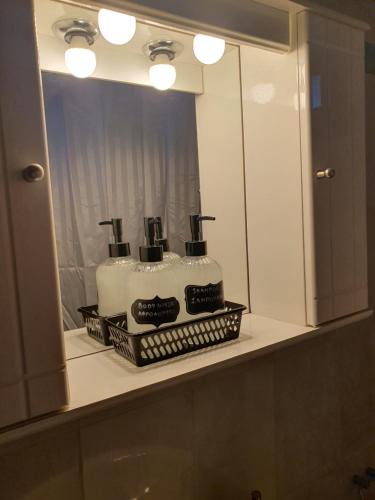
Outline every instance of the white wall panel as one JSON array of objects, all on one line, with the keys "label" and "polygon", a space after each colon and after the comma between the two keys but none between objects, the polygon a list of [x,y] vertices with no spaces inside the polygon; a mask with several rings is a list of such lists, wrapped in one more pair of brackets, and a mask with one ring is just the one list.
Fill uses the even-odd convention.
[{"label": "white wall panel", "polygon": [[[304,202],[304,216],[306,263],[306,281],[308,316],[308,323],[314,325],[367,308],[366,206],[364,122],[364,35],[360,30],[308,12],[302,12],[297,15],[298,23],[299,67],[301,110],[302,163]],[[332,178],[317,179],[316,171],[334,168],[336,175]]]},{"label": "white wall panel", "polygon": [[224,285],[226,299],[248,305],[248,294],[245,207],[241,105],[239,58],[238,49],[233,49],[225,55],[219,63],[204,67],[204,94],[196,98],[197,127],[202,213],[206,215],[213,215],[217,217],[217,221],[204,223],[204,235],[208,242],[208,253],[222,265],[224,273]]},{"label": "white wall panel", "polygon": [[249,255],[250,289],[251,309],[254,313],[284,321],[305,325],[304,263],[300,155],[298,101],[297,79],[296,74],[297,60],[295,51],[283,55],[251,47],[241,47],[241,63],[246,184],[248,241]]},{"label": "white wall panel", "polygon": [[[9,303],[14,340],[17,351],[22,347],[17,341],[17,330],[22,331],[22,342],[23,358],[22,375],[27,384],[28,379],[40,377],[55,379],[60,378],[59,386],[52,398],[39,387],[34,395],[34,388],[28,385],[29,397],[43,399],[43,405],[33,405],[30,417],[46,412],[59,409],[67,403],[65,379],[65,360],[62,339],[62,330],[51,205],[50,189],[41,98],[40,77],[36,50],[32,2],[25,0],[15,2],[4,0],[0,7],[0,72],[2,76],[0,83],[0,117],[4,163],[7,181],[5,185],[7,207],[0,206],[2,217],[9,215],[4,231],[5,238],[10,236],[15,267],[7,270],[8,280],[1,284],[10,298]],[[31,163],[39,163],[45,167],[46,175],[42,181],[33,183],[25,182],[22,177],[22,169]],[[18,292],[18,310],[14,311],[13,295],[15,286]],[[14,38],[15,27],[20,30],[23,36]],[[13,265],[8,257],[5,261],[8,267]],[[20,364],[16,358],[15,368]]]},{"label": "white wall panel", "polygon": [[28,404],[26,386],[23,380],[23,351],[21,329],[18,312],[18,303],[14,262],[10,228],[10,216],[7,201],[6,181],[4,159],[1,154],[0,159],[0,285],[0,316],[1,320],[0,331],[0,427],[27,418]]}]

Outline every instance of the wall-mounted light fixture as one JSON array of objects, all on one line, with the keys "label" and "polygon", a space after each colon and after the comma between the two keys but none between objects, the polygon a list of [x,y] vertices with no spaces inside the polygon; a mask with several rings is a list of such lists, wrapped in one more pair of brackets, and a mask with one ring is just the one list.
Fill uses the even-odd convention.
[{"label": "wall-mounted light fixture", "polygon": [[170,40],[156,40],[147,43],[144,47],[144,52],[150,59],[152,63],[149,69],[149,76],[150,82],[157,90],[167,90],[175,83],[176,77],[176,68],[170,63],[184,50],[181,43]]},{"label": "wall-mounted light fixture", "polygon": [[193,50],[196,57],[201,63],[209,65],[218,62],[222,57],[224,53],[225,49],[225,40],[215,37],[201,34],[197,34],[194,38],[193,43]]},{"label": "wall-mounted light fixture", "polygon": [[106,9],[100,9],[98,15],[98,23],[100,31],[103,37],[109,42],[116,45],[123,45],[129,42],[134,36],[136,29],[136,18],[127,14]]},{"label": "wall-mounted light fixture", "polygon": [[63,39],[68,45],[65,54],[65,63],[70,72],[75,76],[79,78],[85,78],[91,75],[94,71],[96,67],[96,53],[90,48],[99,34],[97,26],[93,22],[78,18],[70,18],[59,20],[53,25],[53,30],[58,37]]}]

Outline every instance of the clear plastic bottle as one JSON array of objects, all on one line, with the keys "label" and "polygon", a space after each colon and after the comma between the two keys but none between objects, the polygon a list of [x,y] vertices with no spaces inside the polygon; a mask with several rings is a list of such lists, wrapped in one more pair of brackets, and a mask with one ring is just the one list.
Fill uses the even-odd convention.
[{"label": "clear plastic bottle", "polygon": [[223,278],[221,267],[216,261],[207,255],[207,242],[203,241],[202,220],[215,220],[215,218],[198,215],[190,215],[190,223],[192,235],[192,240],[185,242],[186,256],[175,264],[176,275],[180,286],[180,292],[179,299],[181,306],[181,312],[179,322],[188,321],[214,313],[220,312],[224,310],[224,301]]},{"label": "clear plastic bottle", "polygon": [[156,243],[162,246],[163,248],[163,260],[166,262],[175,262],[181,258],[178,254],[170,250],[168,239],[163,237],[163,229],[162,218],[160,217],[156,217],[156,232],[157,236]]},{"label": "clear plastic bottle", "polygon": [[140,261],[132,270],[127,280],[126,293],[126,301],[129,305],[128,316],[128,332],[137,333],[168,325],[177,321],[180,314],[180,305],[177,297],[179,288],[174,267],[171,263],[163,261],[163,247],[156,244],[155,233],[156,218],[145,218],[146,245],[140,248]]},{"label": "clear plastic bottle", "polygon": [[112,219],[108,221],[99,222],[99,225],[111,225],[113,230],[114,238],[115,242],[109,244],[109,255],[111,256],[98,266],[96,273],[96,277],[98,296],[98,313],[102,316],[110,316],[127,311],[126,296],[126,283],[128,279],[130,271],[134,268],[136,261],[131,257],[129,243],[122,242],[122,219]]}]

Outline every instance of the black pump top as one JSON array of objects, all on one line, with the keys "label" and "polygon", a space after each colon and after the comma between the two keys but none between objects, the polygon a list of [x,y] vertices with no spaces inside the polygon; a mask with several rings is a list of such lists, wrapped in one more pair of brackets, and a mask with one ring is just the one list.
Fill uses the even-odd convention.
[{"label": "black pump top", "polygon": [[130,247],[129,243],[122,241],[122,218],[112,218],[111,220],[99,222],[99,225],[111,225],[113,230],[114,242],[109,244],[109,257],[125,257],[130,256],[131,252],[130,251]]},{"label": "black pump top", "polygon": [[158,242],[158,232],[157,228],[158,222],[159,217],[144,217],[144,226],[146,241],[146,245],[139,248],[140,262],[161,262],[163,259],[163,248]]},{"label": "black pump top", "polygon": [[167,238],[163,238],[163,231],[162,218],[160,217],[156,217],[156,240],[155,240],[157,244],[162,246],[163,250],[163,252],[168,252],[170,248],[169,247],[169,243]]},{"label": "black pump top", "polygon": [[186,256],[202,256],[207,255],[207,242],[203,240],[203,236],[202,221],[209,220],[213,221],[216,217],[208,216],[203,216],[199,214],[195,215],[190,215],[190,225],[192,236],[192,240],[185,242]]}]

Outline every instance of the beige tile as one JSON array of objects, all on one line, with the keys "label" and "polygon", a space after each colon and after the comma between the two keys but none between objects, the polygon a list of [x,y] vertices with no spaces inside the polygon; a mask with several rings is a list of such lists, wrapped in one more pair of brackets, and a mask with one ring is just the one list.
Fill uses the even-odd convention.
[{"label": "beige tile", "polygon": [[26,420],[28,416],[26,397],[25,385],[23,381],[0,388],[0,428],[13,424],[18,421]]},{"label": "beige tile", "polygon": [[339,381],[341,436],[341,456],[351,455],[357,451],[368,446],[370,437],[371,400],[370,393],[371,347],[371,337],[368,322],[361,324],[355,324],[335,332],[335,339],[337,346]]},{"label": "beige tile", "polygon": [[0,498],[6,500],[83,500],[79,466],[79,430],[77,425],[62,426],[55,430],[32,436],[4,446],[0,448]]},{"label": "beige tile", "polygon": [[277,492],[280,499],[286,498],[315,478],[320,477],[335,469],[340,454],[340,424],[339,401],[337,390],[337,368],[335,360],[335,346],[330,335],[313,339],[295,347],[283,351],[275,356],[275,412],[276,430],[275,449]]},{"label": "beige tile", "polygon": [[307,486],[308,500],[316,500],[317,498],[333,500],[351,500],[359,498],[357,487],[353,484],[352,479],[354,474],[363,474],[367,465],[368,455],[368,450],[364,448],[351,455],[343,455],[336,469],[329,474],[315,479]]},{"label": "beige tile", "polygon": [[296,488],[291,492],[285,496],[281,497],[277,496],[278,500],[307,500],[308,491],[307,489],[307,485],[303,485],[297,488]]},{"label": "beige tile", "polygon": [[247,386],[246,406],[247,412],[247,419],[245,423],[245,431],[248,435],[249,456],[248,457],[249,477],[252,487],[257,489],[262,492],[263,498],[271,500],[276,498],[275,463],[275,415],[274,392],[274,369],[273,360],[270,356],[264,359],[260,359],[257,363],[250,363],[246,378]]},{"label": "beige tile", "polygon": [[196,383],[194,387],[194,403],[195,493],[194,499],[210,500],[229,499],[248,499],[253,488],[260,490],[266,499],[274,499],[274,489],[273,446],[274,415],[272,402],[273,382],[272,363],[266,358],[220,372]]},{"label": "beige tile", "polygon": [[352,483],[350,477],[343,477],[339,471],[335,471],[327,475],[317,478],[305,487],[305,496],[300,499],[309,500],[323,499],[336,500],[352,500],[358,498],[356,488]]},{"label": "beige tile", "polygon": [[[366,459],[364,462],[364,466],[366,467],[370,467],[375,468],[375,445],[371,445],[366,451]],[[374,491],[374,497],[375,495],[375,482],[372,487]],[[364,467],[362,467],[359,472],[362,472],[363,474]]]},{"label": "beige tile", "polygon": [[370,408],[369,417],[370,425],[370,429],[371,435],[375,437],[375,326],[373,318],[369,323],[368,327],[369,331],[368,333],[369,337],[369,358],[370,382],[369,386]]},{"label": "beige tile", "polygon": [[159,500],[172,499],[191,500],[193,456],[191,448],[192,436],[192,410],[190,393],[187,389],[179,394],[163,397],[158,401],[138,406],[129,411],[90,424],[86,423],[81,430],[85,500],[128,500],[141,499]]},{"label": "beige tile", "polygon": [[363,447],[363,448],[350,455],[346,455],[342,457],[342,461],[340,465],[341,477],[347,486],[349,482],[352,486],[352,479],[354,474],[364,475],[366,469],[371,463],[370,456],[369,447]]},{"label": "beige tile", "polygon": [[362,471],[366,466],[366,450],[375,438],[375,428],[370,428],[373,415],[370,405],[370,384],[374,353],[372,345],[371,325],[367,322],[340,329],[331,334],[283,351],[275,356],[276,448],[278,499],[291,498],[296,494],[312,500],[316,498],[325,498],[345,500],[353,499],[352,475]]},{"label": "beige tile", "polygon": [[30,407],[30,416],[34,417],[48,413],[66,407],[69,400],[69,390],[66,369],[64,369],[49,373],[33,378],[28,381],[28,387]]},{"label": "beige tile", "polygon": [[366,171],[367,189],[367,224],[368,232],[367,236],[368,244],[368,256],[369,292],[369,306],[375,308],[375,259],[371,258],[375,253],[375,198],[373,193],[375,192],[375,147],[373,138],[375,131],[375,75],[366,74],[366,151],[367,167]]}]

